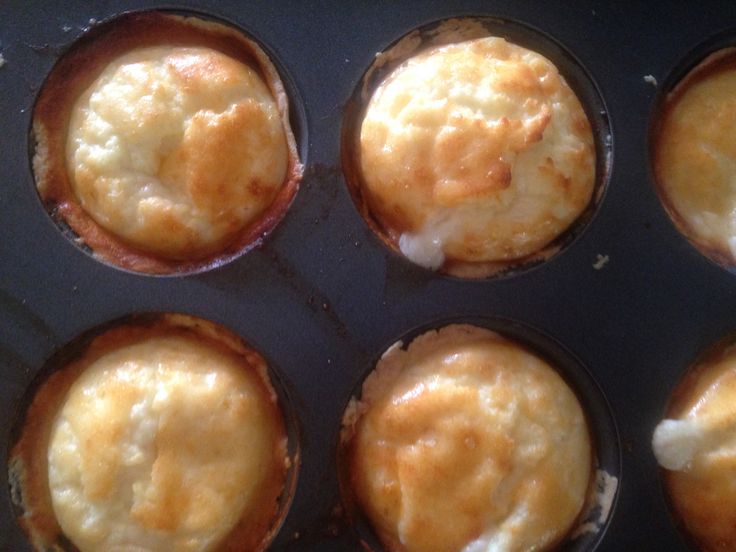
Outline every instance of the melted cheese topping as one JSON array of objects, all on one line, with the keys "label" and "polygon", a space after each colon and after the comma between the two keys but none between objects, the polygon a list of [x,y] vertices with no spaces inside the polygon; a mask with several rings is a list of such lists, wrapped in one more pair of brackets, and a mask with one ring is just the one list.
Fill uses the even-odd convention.
[{"label": "melted cheese topping", "polygon": [[287,142],[276,103],[262,79],[250,68],[218,52],[203,48],[154,47],[136,50],[113,62],[78,100],[73,108],[67,144],[67,162],[73,189],[82,207],[98,224],[136,247],[173,259],[192,259],[217,251],[268,207],[285,180],[288,162]]},{"label": "melted cheese topping", "polygon": [[669,470],[666,481],[673,505],[680,515],[685,526],[704,550],[736,550],[736,352],[732,349],[722,358],[712,364],[699,366],[697,376],[690,383],[684,402],[675,414],[676,418],[663,420],[656,428],[653,439],[653,450],[661,466]]},{"label": "melted cheese topping", "polygon": [[361,168],[365,186],[363,193],[375,218],[408,258],[428,268],[439,268],[447,258],[471,262],[509,261],[536,253],[563,232],[583,211],[592,197],[595,172],[595,156],[591,128],[580,103],[552,63],[540,55],[500,39],[491,37],[438,47],[409,59],[391,73],[375,92],[367,108],[360,135]]},{"label": "melted cheese topping", "polygon": [[732,66],[711,72],[687,82],[684,89],[668,107],[658,136],[655,168],[660,189],[676,220],[691,239],[729,259],[732,264],[736,258],[736,69]]},{"label": "melted cheese topping", "polygon": [[591,475],[591,447],[584,415],[575,396],[554,369],[524,349],[490,331],[470,326],[454,325],[417,337],[406,350],[396,347],[387,352],[364,383],[362,398],[346,414],[346,439],[350,439],[351,480],[357,499],[389,550],[433,552],[539,550],[555,545],[571,528],[585,502]]},{"label": "melted cheese topping", "polygon": [[48,476],[53,509],[64,534],[83,552],[161,551],[182,552],[213,550],[250,509],[275,507],[258,502],[282,438],[258,375],[247,371],[235,359],[194,340],[171,335],[147,339],[108,353],[92,363],[73,385],[54,423],[48,450]]}]

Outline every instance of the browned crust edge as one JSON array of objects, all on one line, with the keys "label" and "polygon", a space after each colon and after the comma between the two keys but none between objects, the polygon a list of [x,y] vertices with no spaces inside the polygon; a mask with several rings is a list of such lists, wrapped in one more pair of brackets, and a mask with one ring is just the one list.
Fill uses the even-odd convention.
[{"label": "browned crust edge", "polygon": [[284,417],[275,391],[271,383],[264,358],[241,339],[222,326],[209,321],[182,314],[161,314],[128,321],[116,325],[93,338],[67,363],[52,372],[38,387],[28,408],[16,442],[12,443],[8,461],[9,477],[14,496],[20,498],[21,504],[15,504],[23,513],[16,518],[36,549],[65,552],[78,550],[65,537],[54,515],[48,481],[47,449],[56,414],[63,405],[68,391],[83,371],[96,360],[111,350],[154,336],[180,336],[200,341],[232,358],[247,371],[255,372],[263,395],[270,409],[269,416],[273,421],[275,430],[282,436],[275,441],[270,471],[264,480],[257,499],[261,507],[246,511],[237,524],[216,549],[221,552],[259,552],[265,549],[275,536],[284,519],[295,490],[296,473],[289,474],[289,470],[298,470],[299,461],[298,450],[291,459],[288,452],[288,439]]},{"label": "browned crust edge", "polygon": [[[282,219],[298,191],[303,172],[289,118],[289,100],[277,70],[266,54],[254,41],[247,38],[234,28],[194,17],[187,17],[156,11],[125,13],[94,27],[77,41],[58,61],[49,74],[36,101],[33,117],[32,130],[35,149],[33,168],[39,194],[47,210],[55,221],[66,223],[85,245],[91,248],[95,256],[107,263],[132,271],[159,275],[196,273],[221,266],[260,244]],[[181,261],[168,259],[134,247],[101,226],[82,209],[72,189],[66,167],[65,146],[71,112],[75,99],[86,90],[110,62],[128,50],[157,45],[202,46],[217,50],[254,68],[265,81],[277,103],[288,147],[288,168],[283,185],[269,207],[253,222],[245,227],[219,251],[202,258]]]}]

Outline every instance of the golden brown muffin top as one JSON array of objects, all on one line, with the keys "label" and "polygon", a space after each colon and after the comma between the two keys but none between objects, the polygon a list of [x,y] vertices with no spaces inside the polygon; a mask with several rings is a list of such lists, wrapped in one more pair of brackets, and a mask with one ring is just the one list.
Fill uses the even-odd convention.
[{"label": "golden brown muffin top", "polygon": [[39,193],[53,217],[70,227],[96,256],[124,268],[149,273],[190,272],[216,266],[257,245],[282,217],[296,192],[302,171],[290,125],[288,99],[277,71],[261,48],[236,30],[220,24],[158,12],[127,13],[90,30],[57,63],[44,84],[34,110],[33,129],[35,141],[34,172]]},{"label": "golden brown muffin top", "polygon": [[361,399],[352,403],[343,420],[350,484],[357,502],[388,550],[422,552],[499,549],[507,550],[546,549],[558,543],[571,528],[582,509],[590,483],[592,456],[586,420],[575,396],[553,368],[518,345],[486,329],[465,325],[453,325],[418,336],[405,350],[397,346],[390,349],[364,383]]},{"label": "golden brown muffin top", "polygon": [[220,249],[268,207],[283,184],[288,164],[287,144],[276,103],[260,76],[251,68],[219,52],[206,48],[162,46],[135,50],[110,63],[96,81],[75,101],[67,141],[67,162],[72,188],[83,209],[100,225],[136,247],[172,259],[200,258]]},{"label": "golden brown muffin top", "polygon": [[429,268],[513,261],[535,254],[559,236],[583,211],[592,197],[595,177],[595,153],[590,125],[579,101],[553,64],[541,55],[493,36],[431,48],[405,60],[378,86],[368,104],[360,130],[361,193],[380,228],[409,259]]},{"label": "golden brown muffin top", "polygon": [[95,339],[82,356],[53,374],[38,391],[29,410],[22,437],[11,454],[11,473],[20,483],[26,514],[20,519],[37,547],[49,547],[61,532],[83,552],[135,550],[206,551],[252,551],[262,549],[274,530],[288,463],[284,423],[261,356],[240,346],[235,350],[210,331],[202,333],[197,327],[160,321],[152,326],[116,327]]}]

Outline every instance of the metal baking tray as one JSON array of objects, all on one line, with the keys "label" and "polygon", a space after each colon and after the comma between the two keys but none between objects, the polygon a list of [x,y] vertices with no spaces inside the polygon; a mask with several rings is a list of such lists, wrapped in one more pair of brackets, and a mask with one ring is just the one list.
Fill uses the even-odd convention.
[{"label": "metal baking tray", "polygon": [[[299,425],[301,463],[293,504],[271,550],[359,550],[361,537],[341,514],[336,452],[343,409],[381,353],[397,340],[454,320],[473,321],[517,337],[562,363],[561,369],[590,408],[601,461],[619,477],[618,495],[607,529],[575,550],[688,550],[667,509],[649,439],[677,380],[700,351],[736,328],[736,274],[706,259],[677,232],[657,198],[649,164],[648,137],[652,114],[673,80],[712,48],[736,42],[736,4],[725,0],[694,4],[676,2],[454,1],[298,2],[187,1],[163,4],[148,1],[43,3],[11,1],[0,4],[0,50],[6,62],[0,69],[1,170],[0,197],[0,453],[6,459],[11,427],[22,411],[25,393],[48,359],[84,332],[133,313],[182,312],[223,324],[259,350],[268,360],[290,398]],[[67,239],[48,216],[36,193],[29,161],[29,131],[33,102],[46,74],[64,50],[90,26],[124,11],[153,8],[190,11],[232,23],[262,44],[280,70],[290,92],[295,132],[306,171],[299,193],[286,216],[262,246],[219,268],[196,275],[159,277],[130,273],[101,263]],[[352,199],[341,168],[341,131],[347,103],[375,55],[409,32],[440,19],[479,16],[515,25],[535,29],[574,57],[600,91],[611,132],[609,173],[605,191],[587,227],[559,254],[547,262],[503,276],[470,282],[422,270],[387,249],[362,219]],[[14,518],[4,467],[0,478],[0,549],[21,552],[31,549]]]}]

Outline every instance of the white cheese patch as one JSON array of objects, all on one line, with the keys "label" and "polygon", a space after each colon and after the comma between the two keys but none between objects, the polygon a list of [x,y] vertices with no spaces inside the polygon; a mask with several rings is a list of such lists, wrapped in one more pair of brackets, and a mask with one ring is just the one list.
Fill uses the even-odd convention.
[{"label": "white cheese patch", "polygon": [[401,251],[408,259],[421,266],[433,270],[440,268],[444,262],[445,258],[443,250],[443,244],[444,240],[437,236],[432,232],[412,233],[405,233],[400,236],[399,245]]},{"label": "white cheese patch", "polygon": [[693,458],[705,439],[705,429],[698,419],[692,418],[681,420],[665,419],[655,429],[652,442],[653,450],[659,464],[666,469],[673,470],[684,470],[692,462]]}]

